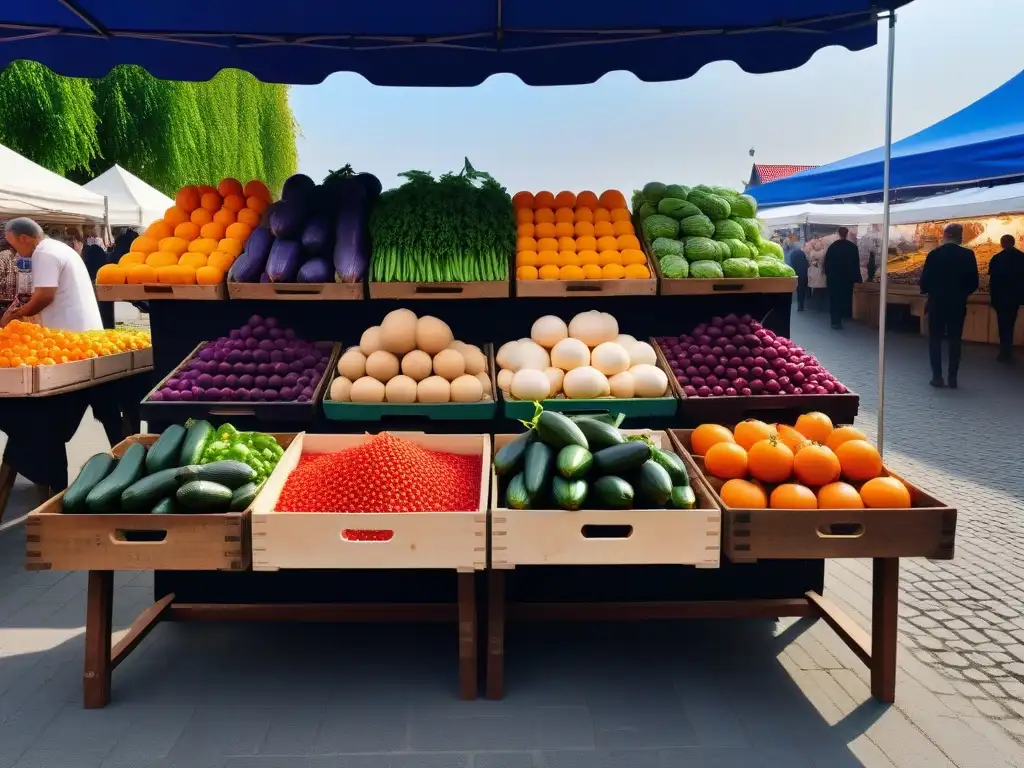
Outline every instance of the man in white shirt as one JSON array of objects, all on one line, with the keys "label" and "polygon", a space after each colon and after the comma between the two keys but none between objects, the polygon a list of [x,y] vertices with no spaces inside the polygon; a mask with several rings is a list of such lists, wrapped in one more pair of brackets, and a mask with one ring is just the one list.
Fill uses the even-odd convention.
[{"label": "man in white shirt", "polygon": [[7,241],[21,257],[31,257],[33,285],[32,297],[22,306],[7,311],[0,322],[0,327],[5,326],[12,320],[38,314],[42,325],[49,328],[75,331],[102,330],[103,326],[95,293],[86,265],[80,256],[69,246],[46,236],[38,223],[28,218],[17,218],[7,222],[5,229]]}]

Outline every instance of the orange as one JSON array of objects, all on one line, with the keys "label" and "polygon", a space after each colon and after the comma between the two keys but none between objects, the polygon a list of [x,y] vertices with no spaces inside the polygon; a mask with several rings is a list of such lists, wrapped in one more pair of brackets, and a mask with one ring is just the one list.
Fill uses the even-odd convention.
[{"label": "orange", "polygon": [[798,446],[807,439],[800,433],[792,427],[782,424],[773,424],[772,426],[779,438],[790,450],[795,452]]},{"label": "orange", "polygon": [[200,206],[201,202],[201,197],[197,188],[193,186],[185,186],[180,189],[175,198],[175,206],[186,213],[190,213]]},{"label": "orange", "polygon": [[143,235],[136,238],[131,245],[131,251],[143,254],[148,254],[158,249],[159,239],[147,235]]},{"label": "orange", "polygon": [[204,285],[216,285],[224,282],[224,272],[212,266],[202,266],[195,270],[195,280],[197,284]]},{"label": "orange", "polygon": [[611,215],[611,221],[614,223],[631,223],[631,213],[624,207],[620,208],[616,208],[610,209]]},{"label": "orange", "polygon": [[226,274],[235,261],[235,257],[218,250],[210,254],[207,260],[208,265],[219,269]]},{"label": "orange", "polygon": [[764,489],[754,483],[741,479],[730,479],[721,488],[719,495],[724,505],[728,507],[746,509],[762,509],[767,508],[767,499]]},{"label": "orange", "polygon": [[623,234],[616,237],[617,246],[618,250],[640,250],[641,246],[637,237],[632,234]]},{"label": "orange", "polygon": [[538,251],[538,257],[537,262],[539,266],[556,266],[558,259],[558,255],[557,251],[551,250]]},{"label": "orange", "polygon": [[96,281],[97,285],[105,285],[124,284],[126,280],[126,268],[119,265],[111,264],[105,264],[99,268],[97,272]]},{"label": "orange", "polygon": [[593,210],[587,207],[577,207],[575,210],[575,223],[582,223],[593,224]]},{"label": "orange", "polygon": [[534,210],[545,209],[551,209],[555,208],[555,195],[549,191],[540,191],[534,195]]},{"label": "orange", "polygon": [[242,192],[246,198],[252,197],[256,197],[262,200],[268,204],[272,201],[272,196],[269,189],[263,181],[258,180],[250,180],[245,186]]},{"label": "orange", "polygon": [[595,236],[599,237],[609,237],[614,238],[614,227],[610,222],[604,221],[595,222]]},{"label": "orange", "polygon": [[578,253],[585,250],[597,251],[597,240],[592,236],[577,236],[576,247]]},{"label": "orange", "polygon": [[592,211],[599,206],[599,197],[592,191],[586,190],[578,193],[576,203],[577,208],[586,208]]},{"label": "orange", "polygon": [[629,221],[613,221],[612,225],[614,236],[635,235],[635,230],[632,223]]},{"label": "orange", "polygon": [[818,506],[822,509],[858,509],[864,507],[864,502],[855,487],[843,482],[834,482],[820,488],[818,494]]},{"label": "orange", "polygon": [[581,280],[586,278],[580,266],[571,265],[562,266],[559,271],[559,278],[562,280]]},{"label": "orange", "polygon": [[131,252],[124,255],[117,261],[118,265],[128,267],[134,264],[144,264],[147,254]]},{"label": "orange", "polygon": [[534,196],[531,192],[525,191],[519,191],[512,198],[513,205],[515,209],[533,209]]},{"label": "orange", "polygon": [[544,207],[546,208],[538,208],[534,210],[533,222],[537,223],[555,224],[555,214],[553,209]]},{"label": "orange", "polygon": [[559,237],[558,244],[559,251],[567,251],[575,253],[576,251],[576,242],[574,238],[570,237]]},{"label": "orange", "polygon": [[218,241],[213,239],[205,238],[200,238],[191,242],[188,249],[188,252],[195,253],[199,253],[204,255],[208,255],[216,250],[218,245]]},{"label": "orange", "polygon": [[846,441],[839,445],[835,452],[840,464],[843,476],[853,482],[865,482],[871,479],[878,477],[882,469],[882,460],[876,448],[867,441],[856,439]]},{"label": "orange", "polygon": [[516,263],[517,267],[522,266],[537,266],[538,262],[538,255],[536,251],[528,250],[518,252],[516,259]]},{"label": "orange", "polygon": [[552,237],[553,238],[542,238],[536,241],[536,246],[535,250],[539,251],[558,251],[558,240]]},{"label": "orange", "polygon": [[190,221],[178,225],[175,229],[175,237],[188,241],[193,240],[199,236],[200,231],[200,227]]},{"label": "orange", "polygon": [[200,228],[213,220],[213,213],[205,208],[200,207],[193,211],[190,216],[190,222],[200,227]]},{"label": "orange", "polygon": [[188,247],[188,241],[177,237],[169,237],[160,241],[158,250],[172,253],[178,255],[187,251]]},{"label": "orange", "polygon": [[556,208],[566,208],[571,209],[575,207],[577,203],[577,198],[574,192],[568,191],[560,191],[555,197],[554,204]]},{"label": "orange", "polygon": [[230,238],[235,239],[243,243],[246,241],[251,233],[251,227],[240,221],[227,227],[225,234]]},{"label": "orange", "polygon": [[813,491],[803,485],[787,483],[777,486],[772,492],[770,498],[770,507],[780,509],[814,509],[818,507],[817,499]]},{"label": "orange", "polygon": [[599,253],[599,265],[604,266],[612,264],[621,266],[621,256],[616,250],[601,250]]},{"label": "orange", "polygon": [[841,444],[849,440],[862,440],[867,441],[868,439],[864,433],[852,426],[841,426],[834,429],[829,435],[825,443],[831,450],[836,451]]},{"label": "orange", "polygon": [[888,508],[899,509],[910,508],[912,503],[910,492],[901,481],[893,477],[876,477],[864,483],[860,491],[860,496],[868,508]]},{"label": "orange", "polygon": [[575,219],[575,214],[571,208],[558,208],[555,212],[555,222],[573,223]]},{"label": "orange", "polygon": [[555,224],[550,222],[543,222],[535,224],[535,236],[537,239],[544,238],[553,238],[557,237],[557,228]]},{"label": "orange", "polygon": [[777,437],[759,440],[748,451],[749,472],[752,477],[767,483],[782,483],[791,476],[793,469],[794,455],[792,450]]},{"label": "orange", "polygon": [[748,419],[741,422],[734,427],[733,434],[736,442],[746,450],[748,450],[756,443],[762,440],[767,439],[772,436],[772,429],[767,423],[754,419]]},{"label": "orange", "polygon": [[150,224],[145,233],[149,237],[158,241],[163,238],[173,235],[173,227],[162,219],[159,219]]},{"label": "orange", "polygon": [[189,213],[176,206],[171,206],[165,213],[163,220],[166,225],[171,228],[173,233],[173,228],[182,223],[189,221]]},{"label": "orange", "polygon": [[203,195],[212,192],[216,192],[216,188],[212,186],[208,185],[197,185],[196,188],[201,195]]},{"label": "orange", "polygon": [[215,221],[211,221],[200,228],[200,236],[203,238],[213,239],[218,241],[224,237],[225,230],[225,226]]},{"label": "orange", "polygon": [[651,277],[650,272],[646,265],[640,264],[633,264],[625,266],[625,279],[647,279]]},{"label": "orange", "polygon": [[571,238],[575,236],[575,228],[573,224],[568,222],[557,222],[555,225],[555,234],[557,238],[566,237]]},{"label": "orange", "polygon": [[795,429],[810,440],[825,445],[834,428],[831,420],[826,414],[818,412],[810,412],[799,416],[795,425]]},{"label": "orange", "polygon": [[157,271],[155,267],[144,264],[136,264],[128,268],[127,277],[128,284],[139,284],[154,283],[158,282],[157,277]]},{"label": "orange", "polygon": [[223,199],[221,195],[216,190],[210,190],[201,195],[201,207],[211,213],[211,215],[217,211],[222,207]]},{"label": "orange", "polygon": [[822,486],[833,482],[839,478],[841,470],[839,459],[830,449],[818,443],[808,442],[802,444],[795,454],[793,464],[793,471],[796,478],[800,483],[813,486]]},{"label": "orange", "polygon": [[691,452],[695,455],[704,456],[712,445],[723,442],[736,443],[732,432],[725,427],[717,424],[701,424],[691,432]]},{"label": "orange", "polygon": [[594,210],[594,219],[595,223],[607,223],[611,229],[611,221],[610,212],[607,208],[599,207]]},{"label": "orange", "polygon": [[[233,195],[244,195],[254,194],[251,192],[246,192],[243,188],[241,182],[234,178],[228,177],[221,180],[217,187],[217,192],[224,198]],[[249,182],[250,185],[255,182]]]},{"label": "orange", "polygon": [[565,266],[574,266],[579,267],[582,263],[574,250],[564,250],[559,252],[558,266],[562,267]]},{"label": "orange", "polygon": [[559,277],[559,268],[553,264],[548,264],[541,267],[538,271],[539,278],[543,280],[557,280]]},{"label": "orange", "polygon": [[237,213],[241,211],[245,206],[245,198],[238,194],[231,194],[224,197],[223,207],[224,207]]},{"label": "orange", "polygon": [[535,212],[530,209],[521,208],[515,211],[517,224],[522,224],[533,223],[535,220]]},{"label": "orange", "polygon": [[580,266],[585,279],[601,279],[603,275],[601,267],[591,263],[587,263]]},{"label": "orange", "polygon": [[599,252],[606,251],[619,251],[616,238],[609,236],[605,236],[603,237],[599,237],[597,241],[597,249]]},{"label": "orange", "polygon": [[637,265],[644,265],[646,268],[646,257],[642,251],[636,249],[628,248],[623,249],[619,248],[624,266]]},{"label": "orange", "polygon": [[584,221],[577,221],[574,227],[574,235],[578,237],[583,237],[585,236],[592,237],[594,233],[594,226],[590,222]]},{"label": "orange", "polygon": [[619,264],[609,263],[602,266],[602,279],[622,279],[625,275],[625,269]]},{"label": "orange", "polygon": [[536,251],[538,247],[538,242],[532,237],[521,237],[517,239],[516,252],[527,251]]},{"label": "orange", "polygon": [[237,257],[243,252],[243,243],[235,238],[225,237],[219,242],[216,250],[223,252],[233,257]]},{"label": "orange", "polygon": [[627,204],[624,196],[619,190],[607,190],[601,194],[599,200],[600,204],[603,208],[607,208],[609,211],[617,209],[627,209]]},{"label": "orange", "polygon": [[586,249],[580,250],[579,240],[577,240],[577,255],[579,258],[581,266],[592,265],[599,265],[599,255],[593,250]]},{"label": "orange", "polygon": [[269,206],[269,203],[258,197],[254,196],[246,197],[246,208],[259,214],[262,215]]},{"label": "orange", "polygon": [[220,224],[226,228],[228,226],[236,221],[236,215],[234,211],[222,208],[222,209],[215,213],[213,217],[213,221]]},{"label": "orange", "polygon": [[748,459],[746,450],[740,444],[728,442],[720,442],[710,447],[705,455],[705,466],[708,472],[717,477],[724,479],[742,478],[747,475]]},{"label": "orange", "polygon": [[179,254],[163,251],[158,251],[147,256],[145,264],[158,269],[176,265],[179,260]]},{"label": "orange", "polygon": [[517,226],[517,238],[526,237],[535,237],[536,233],[536,228],[534,224],[530,223],[522,223]]},{"label": "orange", "polygon": [[517,268],[517,272],[516,273],[517,279],[524,280],[534,280],[538,279],[539,273],[537,267],[530,265],[524,265]]}]

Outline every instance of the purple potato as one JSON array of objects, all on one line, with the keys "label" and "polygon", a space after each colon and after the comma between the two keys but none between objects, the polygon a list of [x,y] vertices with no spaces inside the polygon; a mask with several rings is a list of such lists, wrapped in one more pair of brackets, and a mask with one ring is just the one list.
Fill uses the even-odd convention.
[{"label": "purple potato", "polygon": [[198,356],[200,360],[206,361],[210,361],[214,359],[215,350],[211,347],[207,346],[200,350]]},{"label": "purple potato", "polygon": [[209,362],[204,362],[202,370],[203,372],[211,375],[216,373],[218,369],[219,364],[215,361],[211,361]]},{"label": "purple potato", "polygon": [[262,389],[267,387],[269,380],[267,376],[263,375],[255,376],[254,387]]},{"label": "purple potato", "polygon": [[241,333],[239,329],[234,329],[229,332],[229,339],[236,340],[241,338]]},{"label": "purple potato", "polygon": [[258,339],[262,339],[266,337],[267,331],[266,327],[262,325],[258,325],[252,329],[252,333],[253,337]]},{"label": "purple potato", "polygon": [[257,372],[261,375],[268,376],[274,373],[274,365],[269,363],[261,363],[257,365]]},{"label": "purple potato", "polygon": [[214,386],[214,377],[209,374],[205,373],[197,377],[196,382],[197,386],[204,388],[208,388]]},{"label": "purple potato", "polygon": [[[294,383],[301,387],[305,387],[310,385],[312,379],[308,376],[298,376]],[[297,374],[291,373],[286,377],[286,381],[289,376],[296,375]]]},{"label": "purple potato", "polygon": [[192,401],[194,398],[192,390],[190,389],[184,389],[179,392],[179,396],[180,400],[185,401]]},{"label": "purple potato", "polygon": [[245,339],[245,348],[248,350],[253,350],[257,349],[259,341],[251,336]]},{"label": "purple potato", "polygon": [[257,349],[253,354],[253,358],[255,362],[259,364],[266,363],[270,362],[270,356],[268,351],[263,349]]},{"label": "purple potato", "polygon": [[677,381],[681,386],[685,386],[690,383],[689,376],[681,375],[676,376]]},{"label": "purple potato", "polygon": [[305,387],[301,392],[302,395],[305,395],[311,397],[313,396],[314,391],[312,387]]},{"label": "purple potato", "polygon": [[283,378],[284,384],[288,386],[295,386],[298,381],[299,377],[296,373],[292,372],[286,374]]},{"label": "purple potato", "polygon": [[165,389],[165,398],[167,401],[174,402],[180,401],[181,397],[181,393],[177,391]]},{"label": "purple potato", "polygon": [[231,364],[226,362],[221,362],[223,363],[218,363],[217,373],[221,374],[226,375],[232,372],[233,368]]},{"label": "purple potato", "polygon": [[215,350],[213,359],[219,363],[226,361],[228,354],[229,353],[225,350],[219,348]]},{"label": "purple potato", "polygon": [[169,387],[166,386],[160,390],[159,390],[162,395],[164,400],[169,400],[168,395],[175,391]]},{"label": "purple potato", "polygon": [[272,317],[268,317],[263,320],[263,324],[269,329],[271,328],[275,328],[279,326],[279,319]]},{"label": "purple potato", "polygon": [[279,363],[283,362],[283,352],[276,349],[270,352],[270,362],[275,363]]},{"label": "purple potato", "polygon": [[289,347],[289,341],[282,337],[274,340],[273,343],[274,349],[283,351]]},{"label": "purple potato", "polygon": [[250,398],[250,391],[243,387],[234,389],[233,394],[233,399],[237,401],[248,401]]},{"label": "purple potato", "polygon": [[268,339],[259,340],[258,349],[263,350],[269,351],[274,349],[274,344],[272,340]]},{"label": "purple potato", "polygon": [[255,352],[247,349],[243,351],[242,350],[240,360],[243,364],[248,363],[254,362],[253,356]]},{"label": "purple potato", "polygon": [[193,382],[201,375],[198,371],[194,370],[188,370],[183,373],[182,378],[188,381]]},{"label": "purple potato", "polygon": [[292,400],[296,397],[293,394],[293,389],[287,386],[283,386],[279,391],[279,395],[281,400]]},{"label": "purple potato", "polygon": [[248,319],[247,324],[250,328],[254,328],[263,324],[264,318],[257,314],[254,314]]},{"label": "purple potato", "polygon": [[268,387],[275,389],[281,389],[282,386],[284,386],[284,381],[282,377],[276,374],[270,376],[268,382]]},{"label": "purple potato", "polygon": [[227,362],[232,364],[236,364],[242,362],[242,352],[233,348],[227,355]]},{"label": "purple potato", "polygon": [[689,386],[684,386],[683,391],[684,395],[688,397],[693,397],[697,396],[697,389],[691,385],[687,385]]},{"label": "purple potato", "polygon": [[316,364],[315,369],[318,373],[322,373],[326,370],[327,364],[325,361],[321,361]]},{"label": "purple potato", "polygon": [[164,397],[162,391],[157,391],[152,393],[149,399],[150,402],[159,402],[164,401]]},{"label": "purple potato", "polygon": [[706,386],[703,386],[698,388],[696,393],[698,397],[706,397],[710,396],[711,392],[710,388]]},{"label": "purple potato", "polygon": [[282,377],[290,372],[290,368],[289,365],[282,362],[277,363],[273,363],[273,373]]},{"label": "purple potato", "polygon": [[299,394],[301,395],[297,398],[298,402],[310,402],[311,400],[311,396],[303,395],[305,394]]},{"label": "purple potato", "polygon": [[295,357],[295,353],[294,350],[289,349],[281,350],[282,357],[282,361],[286,363],[290,363],[294,361]]},{"label": "purple potato", "polygon": [[279,400],[279,394],[276,390],[268,389],[264,391],[264,400],[271,402]]},{"label": "purple potato", "polygon": [[243,369],[245,374],[250,375],[255,375],[257,372],[257,365],[253,362],[249,362],[244,364]]},{"label": "purple potato", "polygon": [[276,341],[278,339],[283,338],[283,330],[275,327],[271,327],[268,333],[269,338]]},{"label": "purple potato", "polygon": [[219,374],[213,377],[213,386],[217,388],[222,388],[225,384],[227,376],[223,374]]},{"label": "purple potato", "polygon": [[191,390],[194,400],[203,400],[205,396],[205,389],[197,386],[192,386]]},{"label": "purple potato", "polygon": [[303,367],[308,369],[314,367],[318,361],[316,357],[311,354],[307,354],[302,360]]},{"label": "purple potato", "polygon": [[224,385],[228,387],[233,389],[239,387],[239,376],[232,374],[227,376]]},{"label": "purple potato", "polygon": [[256,387],[249,390],[250,400],[257,401],[262,401],[264,398],[264,393],[262,389],[258,387]]},{"label": "purple potato", "polygon": [[239,376],[238,383],[240,387],[248,389],[254,386],[254,376],[247,374]]},{"label": "purple potato", "polygon": [[297,359],[289,363],[288,366],[289,370],[295,372],[300,373],[304,371],[305,367],[301,359]]}]

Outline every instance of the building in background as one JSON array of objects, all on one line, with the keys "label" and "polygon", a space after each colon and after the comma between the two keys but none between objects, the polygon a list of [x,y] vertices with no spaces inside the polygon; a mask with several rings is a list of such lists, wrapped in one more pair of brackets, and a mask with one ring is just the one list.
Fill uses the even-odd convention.
[{"label": "building in background", "polygon": [[753,163],[749,180],[745,185],[747,189],[791,176],[802,171],[818,167],[817,166],[803,165],[772,165]]}]

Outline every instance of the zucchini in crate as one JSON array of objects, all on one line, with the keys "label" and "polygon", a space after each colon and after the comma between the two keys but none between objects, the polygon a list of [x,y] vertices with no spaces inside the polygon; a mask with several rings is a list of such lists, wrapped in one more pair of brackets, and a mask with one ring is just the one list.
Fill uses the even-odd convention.
[{"label": "zucchini in crate", "polygon": [[527,450],[523,474],[526,491],[532,499],[542,492],[546,492],[550,485],[551,479],[554,473],[555,455],[552,449],[543,442],[532,442]]},{"label": "zucchini in crate", "polygon": [[199,464],[206,446],[215,433],[213,426],[208,421],[200,420],[194,421],[190,419],[186,424],[187,430],[182,442],[177,465],[182,466]]},{"label": "zucchini in crate", "polygon": [[605,448],[594,453],[594,461],[593,468],[597,474],[608,475],[616,475],[625,474],[638,469],[647,461],[651,459],[652,448],[646,441],[636,440]]},{"label": "zucchini in crate", "polygon": [[588,442],[589,449],[595,452],[608,447],[625,443],[625,438],[617,427],[613,425],[592,417],[579,417],[573,420],[577,427],[582,431]]},{"label": "zucchini in crate", "polygon": [[668,473],[674,486],[688,486],[690,482],[689,475],[685,465],[680,457],[673,452],[658,448],[654,448],[652,455],[652,459],[664,468]]},{"label": "zucchini in crate", "polygon": [[683,486],[677,486],[672,489],[670,497],[670,506],[677,509],[693,509],[696,505],[696,498],[692,487],[688,485]]},{"label": "zucchini in crate", "polygon": [[254,483],[250,482],[239,487],[233,491],[229,508],[230,511],[243,511],[249,507],[255,499],[259,492],[260,486]]},{"label": "zucchini in crate", "polygon": [[536,436],[535,430],[529,429],[502,447],[496,454],[493,461],[495,471],[499,477],[513,475],[520,471],[524,462],[527,449]]},{"label": "zucchini in crate", "polygon": [[173,495],[179,486],[176,468],[168,468],[142,478],[137,481],[123,491],[120,498],[121,510],[126,513],[139,513],[150,511],[159,500]]},{"label": "zucchini in crate", "polygon": [[130,486],[142,477],[144,470],[144,463],[147,449],[140,443],[133,443],[128,448],[112,472],[95,486],[91,489],[86,498],[86,506],[89,512],[95,513],[118,512],[122,493]]},{"label": "zucchini in crate", "polygon": [[150,447],[146,457],[146,470],[148,474],[153,474],[159,471],[177,467],[183,441],[188,431],[183,426],[175,424],[168,427]]},{"label": "zucchini in crate", "polygon": [[599,502],[604,506],[614,509],[628,509],[633,507],[634,497],[634,489],[628,482],[619,477],[609,475],[598,479],[592,486]]},{"label": "zucchini in crate", "polygon": [[157,515],[176,514],[181,511],[176,503],[173,495],[159,501],[151,510],[151,514]]},{"label": "zucchini in crate", "polygon": [[581,479],[569,480],[556,476],[552,482],[552,497],[556,506],[562,509],[573,511],[581,509],[586,501],[589,488],[587,482]]},{"label": "zucchini in crate", "polygon": [[569,445],[578,445],[584,448],[589,448],[588,440],[578,425],[569,418],[560,413],[552,411],[541,411],[534,419],[533,424],[539,440],[557,450]]},{"label": "zucchini in crate", "polygon": [[108,453],[101,453],[93,456],[85,464],[79,474],[66,491],[63,498],[63,512],[68,513],[80,513],[86,511],[86,500],[88,495],[98,483],[108,476],[116,464],[116,459]]},{"label": "zucchini in crate", "polygon": [[593,463],[593,455],[586,449],[577,445],[570,445],[563,448],[557,455],[556,462],[557,472],[561,477],[572,480],[584,477],[590,469]]},{"label": "zucchini in crate", "polygon": [[232,498],[232,490],[226,486],[207,480],[199,480],[189,482],[179,488],[176,493],[176,501],[189,512],[214,512],[225,511],[229,508]]},{"label": "zucchini in crate", "polygon": [[660,464],[653,459],[644,462],[639,471],[638,490],[645,505],[653,507],[664,507],[672,494],[673,486],[672,480],[667,470]]},{"label": "zucchini in crate", "polygon": [[509,483],[506,493],[506,504],[508,508],[515,509],[529,509],[531,504],[531,499],[526,489],[523,472],[514,476]]}]

